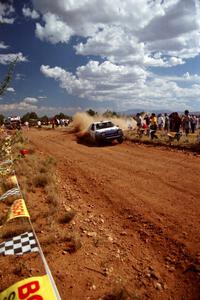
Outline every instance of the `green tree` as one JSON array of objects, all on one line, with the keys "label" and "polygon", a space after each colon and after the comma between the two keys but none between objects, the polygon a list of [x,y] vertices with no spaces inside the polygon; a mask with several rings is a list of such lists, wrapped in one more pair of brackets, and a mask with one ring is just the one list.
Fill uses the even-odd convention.
[{"label": "green tree", "polygon": [[0,115],[0,127],[3,123],[4,121],[4,117],[1,113]]},{"label": "green tree", "polygon": [[30,120],[31,119],[38,119],[38,117],[36,113],[34,112],[30,112],[26,113],[25,115],[23,115],[21,119],[23,123]]},{"label": "green tree", "polygon": [[106,110],[103,114],[103,116],[107,118],[114,117],[119,117],[119,114],[114,111]]},{"label": "green tree", "polygon": [[14,70],[18,57],[14,60],[14,61],[10,63],[7,73],[5,76],[3,80],[0,84],[0,96],[4,94],[4,93],[8,87],[10,82],[12,79]]},{"label": "green tree", "polygon": [[49,120],[48,116],[45,115],[40,118],[41,122],[48,123]]},{"label": "green tree", "polygon": [[91,116],[93,116],[97,115],[97,112],[93,111],[95,110],[90,109],[86,111],[87,114]]}]

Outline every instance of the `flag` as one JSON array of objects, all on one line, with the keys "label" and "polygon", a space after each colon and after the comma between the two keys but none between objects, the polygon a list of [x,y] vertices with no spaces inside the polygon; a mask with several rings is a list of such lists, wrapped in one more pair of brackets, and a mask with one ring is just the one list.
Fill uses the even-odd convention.
[{"label": "flag", "polygon": [[0,200],[4,200],[6,198],[10,196],[17,195],[21,194],[20,193],[19,189],[17,188],[13,188],[11,189],[6,192],[1,196],[0,195]]},{"label": "flag", "polygon": [[26,232],[22,234],[17,236],[16,236],[9,240],[0,244],[0,254],[7,255],[21,255],[25,253],[34,252],[38,252],[39,250],[36,240],[34,236],[33,232]]},{"label": "flag", "polygon": [[30,218],[28,211],[26,207],[24,199],[19,199],[15,200],[10,208],[9,212],[8,213],[7,221],[8,221],[15,218],[22,217],[26,217]]}]

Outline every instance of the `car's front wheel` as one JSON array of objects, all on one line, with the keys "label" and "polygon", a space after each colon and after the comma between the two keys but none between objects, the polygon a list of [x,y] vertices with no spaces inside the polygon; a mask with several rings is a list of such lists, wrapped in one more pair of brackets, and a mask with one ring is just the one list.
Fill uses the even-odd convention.
[{"label": "car's front wheel", "polygon": [[117,139],[118,143],[120,143],[120,145],[123,141],[123,137],[121,137]]}]

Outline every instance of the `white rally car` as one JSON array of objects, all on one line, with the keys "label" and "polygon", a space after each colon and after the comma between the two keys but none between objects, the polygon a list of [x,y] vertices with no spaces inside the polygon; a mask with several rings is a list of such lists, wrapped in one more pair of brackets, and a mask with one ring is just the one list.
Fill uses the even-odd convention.
[{"label": "white rally car", "polygon": [[90,125],[88,131],[90,138],[95,144],[100,145],[104,142],[113,142],[111,141],[116,140],[120,143],[124,142],[123,141],[123,131],[119,127],[115,125],[110,121],[103,121],[99,122],[95,122]]}]

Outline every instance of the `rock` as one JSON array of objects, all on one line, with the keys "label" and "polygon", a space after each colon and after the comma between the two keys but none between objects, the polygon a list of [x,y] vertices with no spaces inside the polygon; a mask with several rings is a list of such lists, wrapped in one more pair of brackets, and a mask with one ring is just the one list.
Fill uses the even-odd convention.
[{"label": "rock", "polygon": [[120,235],[125,236],[128,234],[126,233],[128,232],[124,231],[120,233]]},{"label": "rock", "polygon": [[156,282],[154,285],[157,290],[161,291],[162,289],[162,285],[160,283]]},{"label": "rock", "polygon": [[111,242],[113,242],[113,238],[110,236],[108,236],[108,240]]},{"label": "rock", "polygon": [[95,232],[87,232],[87,236],[90,237],[96,237],[97,235],[97,233]]},{"label": "rock", "polygon": [[159,273],[155,271],[151,271],[150,274],[151,277],[158,280],[159,278],[160,280],[160,276]]},{"label": "rock", "polygon": [[92,290],[96,290],[96,285],[93,284],[90,288]]}]

